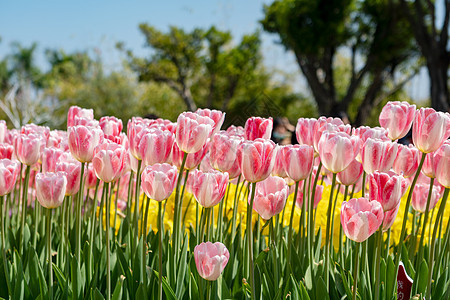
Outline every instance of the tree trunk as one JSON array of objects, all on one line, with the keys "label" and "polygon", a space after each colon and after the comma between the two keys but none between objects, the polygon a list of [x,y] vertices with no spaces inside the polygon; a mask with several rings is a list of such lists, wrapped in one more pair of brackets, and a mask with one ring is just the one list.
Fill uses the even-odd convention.
[{"label": "tree trunk", "polygon": [[363,101],[359,107],[357,116],[356,116],[355,120],[352,125],[355,127],[358,127],[365,124],[369,117],[372,111],[374,102],[377,96],[381,90],[383,86],[385,78],[382,71],[377,71],[374,76],[371,84],[367,90]]},{"label": "tree trunk", "polygon": [[442,111],[449,112],[450,108],[449,96],[449,92],[447,84],[447,78],[448,63],[447,66],[440,61],[432,61],[428,60],[427,67],[430,80],[430,90],[431,106],[438,111]]},{"label": "tree trunk", "polygon": [[197,108],[189,88],[184,88],[181,96],[186,105],[188,110],[190,111],[194,111],[198,109]]}]

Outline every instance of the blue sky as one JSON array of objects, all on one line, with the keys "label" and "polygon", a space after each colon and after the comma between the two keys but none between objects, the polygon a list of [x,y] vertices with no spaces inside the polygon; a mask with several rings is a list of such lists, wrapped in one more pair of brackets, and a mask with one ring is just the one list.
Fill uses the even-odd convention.
[{"label": "blue sky", "polygon": [[[138,23],[146,22],[162,30],[166,30],[172,24],[189,30],[198,27],[206,28],[213,25],[223,30],[230,30],[237,42],[243,34],[254,32],[262,27],[257,23],[263,16],[263,5],[271,0],[194,0],[190,1],[174,0],[161,1],[141,0],[118,1],[114,0],[75,1],[39,0],[19,0],[9,1],[3,0],[0,5],[0,58],[9,52],[11,43],[17,41],[26,46],[34,42],[38,42],[38,64],[45,66],[44,50],[48,48],[56,49],[61,48],[69,52],[76,50],[97,49],[101,53],[104,64],[113,69],[120,65],[121,56],[115,48],[116,42],[122,42],[137,55],[142,56],[148,54],[148,49],[144,48],[144,40],[138,29]],[[270,68],[275,68],[294,74],[295,90],[307,93],[307,88],[301,76],[293,55],[275,43],[277,36],[262,33],[262,49],[266,65]],[[427,96],[428,88],[424,88],[427,77],[423,71],[422,74],[407,87],[409,94],[415,98],[421,99]]]}]

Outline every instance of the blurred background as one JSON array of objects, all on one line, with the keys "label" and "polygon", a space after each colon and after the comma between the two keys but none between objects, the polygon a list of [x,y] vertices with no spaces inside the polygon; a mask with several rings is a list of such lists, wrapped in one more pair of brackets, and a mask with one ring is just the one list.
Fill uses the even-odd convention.
[{"label": "blurred background", "polygon": [[431,106],[438,110],[449,111],[449,28],[450,0],[333,0],[221,1],[217,0],[185,1],[76,1],[1,1],[0,8],[0,118],[7,120],[9,127],[18,127],[29,122],[65,129],[67,109],[72,105],[94,109],[95,116],[114,115],[126,122],[131,117],[152,114],[175,121],[179,113],[201,107],[224,110],[227,114],[226,125],[242,125],[250,115],[286,117],[295,125],[297,118],[323,115],[345,118],[353,125],[378,125],[378,112],[386,102],[396,100],[413,102],[420,106]]}]

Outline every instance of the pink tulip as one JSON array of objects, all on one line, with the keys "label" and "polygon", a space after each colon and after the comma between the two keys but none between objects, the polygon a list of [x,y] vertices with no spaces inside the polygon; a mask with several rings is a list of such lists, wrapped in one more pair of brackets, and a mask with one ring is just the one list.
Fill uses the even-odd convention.
[{"label": "pink tulip", "polygon": [[[314,200],[313,205],[314,210],[318,205],[322,198],[323,190],[324,190],[324,186],[320,185],[317,185],[316,188]],[[299,191],[297,195],[296,204],[296,206],[300,209],[302,208],[303,204],[303,196],[304,192],[303,189],[299,190]],[[308,197],[309,196],[305,195],[305,199],[308,206],[309,203],[308,202]],[[309,209],[308,207],[307,205],[307,209]]]},{"label": "pink tulip", "polygon": [[342,171],[338,173],[336,178],[339,183],[343,185],[348,186],[356,184],[361,177],[361,176],[363,172],[363,168],[362,164],[355,159],[351,162],[349,166]]},{"label": "pink tulip", "polygon": [[131,153],[136,159],[141,160],[142,160],[142,158],[140,154],[139,149],[140,140],[142,136],[141,131],[148,127],[147,126],[146,122],[143,118],[133,117],[132,119],[128,121],[127,130],[127,134],[129,142],[129,148]]},{"label": "pink tulip", "polygon": [[72,155],[79,161],[83,163],[92,161],[94,154],[94,150],[97,146],[103,142],[104,138],[103,131],[99,128],[89,127],[81,125],[71,126],[73,127],[68,128],[68,132],[69,148]]},{"label": "pink tulip", "polygon": [[17,178],[19,174],[20,170],[19,164],[15,161],[11,161],[10,159],[0,159],[0,196],[3,196],[8,194],[14,189]]},{"label": "pink tulip", "polygon": [[375,200],[379,202],[382,206],[385,211],[391,210],[397,206],[405,192],[408,187],[408,181],[401,175],[396,175],[394,172],[384,173],[376,171],[372,174],[370,174],[368,179],[369,183],[369,196],[371,200]]},{"label": "pink tulip", "polygon": [[84,109],[77,106],[71,106],[68,111],[67,124],[68,128],[76,125],[75,122],[75,117],[79,117],[91,120],[95,119],[94,118],[94,113],[92,109]]},{"label": "pink tulip", "polygon": [[158,201],[162,201],[168,198],[172,193],[175,187],[178,175],[177,168],[166,163],[161,164],[157,163],[152,165],[147,166],[143,171],[141,176],[142,184],[142,188],[146,195],[151,199]]},{"label": "pink tulip", "polygon": [[194,153],[200,151],[206,143],[211,134],[215,124],[211,118],[202,116],[198,114],[190,112],[184,112],[179,115],[177,121],[176,136],[176,142],[178,146],[183,152],[190,153]]},{"label": "pink tulip", "polygon": [[78,193],[80,187],[81,171],[81,163],[73,159],[62,159],[56,163],[55,170],[57,172],[61,172],[65,174],[67,181],[66,189],[65,194],[67,196],[72,196]]},{"label": "pink tulip", "polygon": [[194,257],[198,273],[203,278],[210,281],[215,281],[220,276],[228,262],[229,258],[229,252],[225,246],[225,245],[219,242],[213,243],[207,242],[197,245],[194,249]]},{"label": "pink tulip", "polygon": [[379,228],[383,221],[384,216],[383,209],[380,203],[376,201],[370,201],[366,198],[353,198],[347,202],[343,201],[341,208],[341,222],[344,232],[348,238],[356,242],[362,242],[369,238]]},{"label": "pink tulip", "polygon": [[394,223],[396,217],[398,213],[400,206],[400,201],[399,203],[394,209],[387,211],[384,212],[384,218],[383,222],[382,227],[383,232],[386,232]]},{"label": "pink tulip", "polygon": [[278,145],[277,147],[278,149],[275,158],[275,163],[271,173],[272,176],[277,176],[283,178],[287,178],[288,176],[285,169],[283,162],[284,158],[284,153],[283,155],[282,150],[288,145]]},{"label": "pink tulip", "polygon": [[49,132],[49,137],[47,141],[47,147],[50,148],[52,147],[61,149],[65,151],[66,146],[68,150],[68,136],[66,131],[57,130],[53,130]]},{"label": "pink tulip", "polygon": [[50,130],[48,127],[44,126],[39,126],[32,123],[31,124],[27,124],[21,127],[21,129],[20,133],[22,134],[31,135],[29,134],[34,134],[41,137],[43,141],[44,142],[42,147],[44,147],[46,144],[50,134]]},{"label": "pink tulip", "polygon": [[105,116],[101,118],[100,117],[99,124],[100,128],[101,128],[105,135],[119,136],[121,132],[123,127],[122,120],[119,119],[113,116]]},{"label": "pink tulip", "polygon": [[450,142],[448,139],[435,153],[433,161],[433,169],[436,176],[437,181],[443,186],[450,189]]},{"label": "pink tulip", "polygon": [[211,138],[210,149],[210,155],[209,157],[212,167],[223,172],[228,172],[231,179],[237,177],[241,173],[238,159],[239,149],[240,144],[242,143],[244,139],[237,136],[231,135],[224,131],[220,131]]},{"label": "pink tulip", "polygon": [[59,160],[59,159],[64,152],[61,149],[53,147],[49,147],[51,148],[45,148],[42,154],[42,173],[52,172],[56,172],[56,165]]},{"label": "pink tulip", "polygon": [[431,108],[421,108],[416,113],[413,128],[412,136],[414,145],[423,153],[428,153],[436,151],[450,135],[450,113],[437,112]]},{"label": "pink tulip", "polygon": [[314,132],[316,122],[317,124],[317,119],[311,118],[299,118],[297,124],[296,129],[296,133],[297,141],[301,144],[312,146],[314,146]]},{"label": "pink tulip", "polygon": [[388,172],[392,168],[394,161],[397,156],[398,148],[398,144],[395,142],[378,140],[369,138],[364,144],[361,154],[362,162],[365,173],[371,174],[376,171],[383,172]]},{"label": "pink tulip", "polygon": [[99,179],[105,182],[111,182],[116,180],[122,175],[124,167],[127,152],[124,147],[117,144],[111,142],[107,142],[96,147],[94,152],[94,156],[92,160],[93,166],[96,174]]},{"label": "pink tulip", "polygon": [[209,148],[209,143],[205,144],[198,152],[192,153],[188,153],[184,154],[178,147],[176,143],[173,143],[171,158],[172,164],[176,166],[177,168],[181,168],[181,166],[183,159],[183,155],[187,155],[187,156],[184,168],[186,170],[191,170],[197,168],[198,166],[204,158]]},{"label": "pink tulip", "polygon": [[[255,196],[253,205],[253,209],[259,214],[262,219],[267,220],[281,212],[286,204],[286,200],[289,194],[289,188],[285,181],[282,178],[274,176],[270,176],[264,180],[257,183],[256,184]],[[249,193],[249,203],[250,201],[250,197],[251,193]]]},{"label": "pink tulip", "polygon": [[226,189],[228,184],[229,177],[228,173],[222,173],[218,171],[204,172],[199,170],[195,170],[190,173],[189,180],[189,187],[195,198],[200,205],[206,208],[212,207],[216,205],[221,201],[225,194]]},{"label": "pink tulip", "polygon": [[292,180],[297,181],[304,180],[311,174],[313,166],[314,158],[314,148],[309,145],[288,145],[279,150],[282,154],[283,160],[282,160],[284,168],[287,174]]},{"label": "pink tulip", "polygon": [[396,159],[394,160],[393,167],[394,171],[398,174],[402,174],[406,178],[413,176],[416,172],[418,168],[420,158],[420,154],[419,150],[412,145],[406,146],[402,145],[398,145],[398,150]]},{"label": "pink tulip", "polygon": [[208,117],[214,121],[213,132],[213,134],[219,132],[225,118],[225,113],[221,111],[217,110],[203,109],[199,109],[195,112],[201,116]]},{"label": "pink tulip", "polygon": [[24,164],[28,166],[34,165],[39,160],[42,148],[45,144],[44,143],[43,138],[37,135],[33,134],[25,135],[27,134],[21,134],[17,136],[15,142],[15,146],[16,156],[19,161]]},{"label": "pink tulip", "polygon": [[208,152],[202,160],[200,164],[199,169],[203,172],[209,172],[215,170],[215,168],[211,165],[210,158],[210,152]]},{"label": "pink tulip", "polygon": [[6,132],[6,135],[4,141],[6,143],[14,146],[15,145],[15,141],[20,134],[20,131],[17,129],[11,129]]},{"label": "pink tulip", "polygon": [[266,179],[272,171],[275,161],[277,151],[277,147],[273,141],[262,139],[255,139],[257,140],[243,142],[240,146],[241,151],[242,154],[238,156],[242,174],[245,179],[250,182],[257,182]]},{"label": "pink tulip", "polygon": [[[95,173],[94,168],[92,164],[89,164],[88,167],[86,176],[85,183],[86,188],[91,189],[95,188],[97,181],[97,177]],[[122,184],[122,181],[121,182]],[[127,183],[128,185],[128,182]]]},{"label": "pink tulip", "polygon": [[[429,191],[429,184],[419,183],[415,185],[412,196],[411,203],[413,209],[421,213],[426,212],[426,208],[428,195]],[[438,186],[434,185],[432,188],[432,192],[430,202],[429,211],[431,211],[436,205],[441,196],[441,190]]]},{"label": "pink tulip", "polygon": [[66,190],[67,180],[64,173],[60,172],[55,173],[49,172],[45,174],[41,173],[37,174],[35,179],[36,181],[36,192],[37,198],[40,204],[44,207],[50,209],[59,207],[63,202]]},{"label": "pink tulip", "polygon": [[14,147],[12,145],[4,143],[0,143],[0,159],[11,159],[14,151]]},{"label": "pink tulip", "polygon": [[244,139],[245,137],[245,129],[241,126],[236,126],[232,125],[225,131],[231,136],[235,136],[240,137]]},{"label": "pink tulip", "polygon": [[321,161],[325,168],[334,173],[337,173],[342,171],[350,165],[350,164],[355,158],[359,151],[359,138],[349,136],[347,133],[341,132],[331,132],[325,131],[322,135],[318,144],[318,151]]},{"label": "pink tulip", "polygon": [[434,178],[436,177],[435,172],[433,166],[435,152],[427,153],[421,170],[421,173],[430,178]]},{"label": "pink tulip", "polygon": [[388,137],[392,140],[396,140],[406,136],[410,129],[415,115],[416,109],[416,105],[411,105],[407,102],[393,101],[395,102],[388,102],[383,108],[379,116],[379,122],[382,127],[388,130]]},{"label": "pink tulip", "polygon": [[387,130],[381,127],[376,127],[372,128],[367,126],[361,126],[357,128],[352,130],[352,135],[355,136],[359,137],[360,141],[360,151],[357,156],[356,159],[358,162],[362,162],[361,154],[362,150],[363,147],[368,138],[375,139],[377,139],[385,141],[390,141],[390,140],[387,135],[388,134]]},{"label": "pink tulip", "polygon": [[152,129],[150,130],[146,130],[143,134],[140,140],[138,148],[139,153],[142,160],[145,165],[152,165],[158,163],[164,163],[168,162],[170,157],[175,139],[174,135],[170,131],[166,130],[163,131],[159,129]]},{"label": "pink tulip", "polygon": [[245,131],[245,139],[252,141],[258,139],[270,139],[272,133],[273,127],[273,119],[271,118],[252,117],[246,120],[244,129]]},{"label": "pink tulip", "polygon": [[332,132],[344,132],[350,135],[351,131],[351,126],[349,125],[345,125],[341,119],[339,118],[330,118],[332,117],[327,118],[323,116],[321,116],[314,125],[314,148],[317,153],[319,152],[318,144],[322,135],[325,131]]}]

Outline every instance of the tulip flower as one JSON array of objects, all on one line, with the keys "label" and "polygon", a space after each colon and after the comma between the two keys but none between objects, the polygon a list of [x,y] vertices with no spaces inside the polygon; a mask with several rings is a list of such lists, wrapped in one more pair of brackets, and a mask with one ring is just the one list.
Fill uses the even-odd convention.
[{"label": "tulip flower", "polygon": [[396,159],[394,160],[393,167],[394,171],[398,174],[403,174],[404,178],[408,178],[416,174],[418,168],[420,159],[420,153],[418,149],[412,145],[406,146],[402,145],[398,145],[398,150]]},{"label": "tulip flower", "polygon": [[208,117],[214,121],[213,132],[213,134],[219,132],[225,118],[225,113],[221,111],[217,110],[203,109],[198,108],[200,109],[197,109],[196,113],[201,116]]},{"label": "tulip flower", "polygon": [[398,144],[390,141],[386,141],[375,139],[368,138],[364,145],[361,152],[362,163],[364,170],[367,174],[372,174],[376,171],[383,172],[388,172],[392,168],[395,158],[396,160],[398,149]]},{"label": "tulip flower", "polygon": [[197,168],[198,166],[204,158],[209,148],[209,143],[206,143],[198,152],[192,153],[186,153],[186,154],[179,149],[177,144],[173,143],[172,151],[171,156],[171,160],[172,164],[176,166],[177,168],[181,168],[181,166],[183,161],[183,157],[185,154],[186,158],[186,159],[184,167],[185,170],[191,170]]},{"label": "tulip flower", "polygon": [[285,170],[285,168],[283,162],[284,158],[284,154],[282,153],[282,149],[288,146],[286,145],[278,145],[277,147],[278,149],[275,157],[275,161],[274,166],[271,173],[272,176],[277,176],[283,178],[287,178],[288,176]]},{"label": "tulip flower", "polygon": [[425,157],[425,158],[421,171],[422,174],[430,178],[434,178],[436,177],[435,172],[433,166],[435,152],[427,153]]},{"label": "tulip flower", "polygon": [[216,169],[223,172],[228,172],[231,179],[237,177],[241,172],[238,158],[240,146],[244,139],[240,137],[232,135],[224,131],[220,131],[211,138],[210,147],[210,154],[209,158],[212,166]]},{"label": "tulip flower", "polygon": [[111,142],[107,142],[96,147],[94,152],[94,156],[92,160],[94,170],[98,178],[103,181],[107,183],[117,180],[121,176],[123,172],[126,156],[126,152],[125,148],[117,144]]},{"label": "tulip flower", "polygon": [[122,120],[119,119],[113,116],[105,116],[101,118],[100,117],[99,124],[100,128],[101,128],[105,135],[119,136],[122,130],[123,126]]},{"label": "tulip flower", "polygon": [[342,171],[338,173],[336,178],[339,183],[348,186],[356,184],[361,177],[361,176],[363,172],[363,168],[362,164],[355,159],[351,162],[349,166]]},{"label": "tulip flower", "polygon": [[186,153],[194,153],[200,151],[206,143],[212,132],[215,124],[211,118],[202,116],[198,114],[190,112],[182,112],[178,117],[177,121],[176,136],[175,134],[177,144],[180,149],[181,150]]},{"label": "tulip flower", "polygon": [[[317,185],[314,197],[313,207],[314,209],[317,208],[318,205],[322,198],[323,190],[324,190],[324,186],[320,185]],[[306,192],[302,190],[299,190],[296,200],[296,206],[300,209],[302,209],[303,203],[303,194]],[[308,197],[306,195],[306,201],[307,209],[309,209]]]},{"label": "tulip flower", "polygon": [[353,198],[347,202],[343,201],[341,208],[341,222],[345,235],[350,239],[356,242],[361,243],[370,237],[379,228],[383,221],[384,215],[382,205],[377,201],[370,201],[366,198]]},{"label": "tulip flower", "polygon": [[343,132],[331,132],[325,131],[322,135],[318,144],[318,152],[323,165],[330,171],[333,173],[338,173],[342,171],[350,165],[350,164],[355,158],[359,150],[359,142],[358,138],[349,136],[349,135]]},{"label": "tulip flower", "polygon": [[245,137],[245,129],[241,126],[237,126],[231,125],[226,131],[229,135],[234,136],[240,137],[244,139]]},{"label": "tulip flower", "polygon": [[341,119],[339,118],[332,118],[330,117],[328,118],[321,116],[314,125],[314,145],[313,145],[316,152],[318,153],[319,151],[318,145],[322,135],[325,131],[332,132],[344,132],[350,135],[351,131],[351,126],[349,125],[345,125]]},{"label": "tulip flower", "polygon": [[289,145],[282,148],[281,149],[282,156],[283,160],[282,160],[285,171],[290,178],[295,181],[300,181],[306,179],[311,173],[313,168],[314,156],[314,148],[309,145]]},{"label": "tulip flower", "polygon": [[258,139],[270,139],[272,133],[273,127],[273,119],[271,118],[252,117],[246,120],[244,129],[245,131],[245,139],[252,141]]},{"label": "tulip flower", "polygon": [[46,144],[50,134],[50,130],[48,127],[44,126],[39,126],[32,123],[31,124],[27,124],[21,127],[20,133],[23,134],[28,135],[33,134],[39,136],[43,139],[42,147],[44,147]]},{"label": "tulip flower", "polygon": [[397,206],[405,192],[408,186],[408,181],[401,175],[396,175],[394,172],[384,173],[376,171],[374,173],[369,175],[369,194],[370,200],[375,200],[379,202],[382,206],[385,212],[391,210]]},{"label": "tulip flower", "polygon": [[436,151],[450,135],[450,113],[437,112],[431,108],[421,108],[416,113],[413,128],[412,136],[414,145],[423,153],[428,153]]},{"label": "tulip flower", "polygon": [[42,206],[49,209],[56,208],[60,206],[63,202],[66,190],[67,182],[66,175],[62,172],[49,172],[44,174],[42,173],[38,173],[35,178],[36,184],[36,191],[37,199]]},{"label": "tulip flower", "polygon": [[315,131],[314,130],[317,119],[311,118],[299,118],[297,123],[296,130],[296,135],[297,141],[301,144],[312,146],[314,146],[314,135]]},{"label": "tulip flower", "polygon": [[75,117],[81,117],[87,119],[93,120],[94,118],[94,114],[93,109],[84,109],[77,106],[71,106],[68,111],[67,124],[68,128],[76,125],[75,122]]},{"label": "tulip flower", "polygon": [[20,171],[19,165],[16,161],[12,161],[9,159],[0,159],[0,196],[3,196],[8,194],[14,189],[16,181]]},{"label": "tulip flower", "polygon": [[450,188],[450,141],[447,140],[439,149],[435,152],[433,160],[433,170],[436,176],[437,181],[446,188]]},{"label": "tulip flower", "polygon": [[278,148],[272,140],[257,139],[253,141],[246,141],[241,144],[240,147],[242,154],[238,156],[242,174],[247,181],[254,183],[266,179],[271,173],[275,163],[275,159]]},{"label": "tulip flower", "polygon": [[43,139],[39,136],[35,134],[30,134],[28,135],[24,134],[20,134],[15,141],[15,146],[16,156],[19,161],[24,164],[28,166],[35,165],[33,164],[37,163],[40,157],[41,151],[42,146],[45,146]]},{"label": "tulip flower", "polygon": [[12,145],[4,143],[0,143],[0,159],[11,159],[14,151],[14,147]]},{"label": "tulip flower", "polygon": [[140,139],[138,150],[141,158],[144,165],[152,165],[158,163],[164,163],[168,162],[171,154],[173,145],[175,140],[174,136],[170,131],[166,130],[163,131],[159,129],[150,129],[152,130],[145,131]]},{"label": "tulip flower", "polygon": [[174,190],[178,175],[178,171],[177,168],[166,163],[161,164],[157,163],[146,167],[143,171],[141,177],[142,182],[141,186],[146,195],[151,199],[158,201],[162,201],[168,198]]},{"label": "tulip flower", "polygon": [[69,148],[72,155],[79,161],[83,163],[90,162],[92,161],[94,154],[94,150],[98,145],[102,143],[104,139],[104,135],[103,131],[99,128],[89,127],[81,125],[76,125],[68,128],[68,132]]},{"label": "tulip flower", "polygon": [[42,154],[42,173],[52,172],[56,172],[56,165],[59,160],[59,159],[63,154],[65,152],[58,148],[52,147],[48,148],[45,148]]},{"label": "tulip flower", "polygon": [[392,102],[388,102],[383,108],[379,116],[379,122],[382,127],[388,130],[388,137],[392,140],[396,140],[406,136],[410,129],[415,115],[416,109],[416,105],[411,105],[407,102],[394,101]]},{"label": "tulip flower", "polygon": [[213,243],[208,242],[197,245],[194,249],[194,257],[198,273],[203,278],[210,281],[215,281],[220,276],[228,262],[229,258],[229,252],[225,245],[219,242]]},{"label": "tulip flower", "polygon": [[[415,211],[422,213],[426,212],[427,201],[430,185],[422,183],[419,183],[415,185],[412,196],[411,204]],[[430,199],[429,210],[432,210],[436,205],[442,195],[441,192],[441,188],[435,185],[433,185]]]},{"label": "tulip flower", "polygon": [[253,205],[253,209],[259,214],[262,219],[268,220],[282,211],[286,203],[286,200],[289,194],[289,188],[285,181],[281,178],[276,176],[269,176],[268,178],[262,181],[256,183],[255,196]]},{"label": "tulip flower", "polygon": [[67,160],[62,160],[56,163],[55,170],[57,172],[61,172],[65,174],[67,181],[65,196],[72,196],[79,192],[80,187],[81,173],[81,163],[75,160],[71,160],[65,159]]},{"label": "tulip flower", "polygon": [[356,159],[358,162],[362,162],[361,154],[362,150],[363,147],[368,138],[375,139],[377,139],[385,141],[390,141],[387,130],[381,127],[376,127],[372,128],[367,126],[360,126],[360,127],[352,129],[352,135],[355,136],[359,137],[360,141],[360,151],[357,156]]},{"label": "tulip flower", "polygon": [[141,131],[148,127],[145,120],[141,118],[133,117],[132,119],[128,121],[127,130],[127,134],[129,142],[129,148],[131,153],[136,159],[141,160],[142,160],[142,158],[140,154],[139,149],[140,140],[142,136]]},{"label": "tulip flower", "polygon": [[216,171],[207,172],[203,172],[199,170],[195,170],[190,174],[189,181],[189,187],[192,193],[199,204],[206,208],[212,207],[216,205],[221,201],[225,194],[226,189],[228,184],[229,176],[227,172],[223,173]]}]

